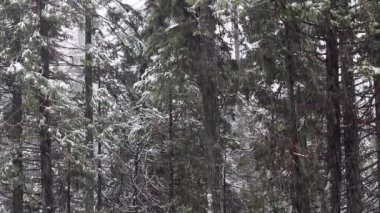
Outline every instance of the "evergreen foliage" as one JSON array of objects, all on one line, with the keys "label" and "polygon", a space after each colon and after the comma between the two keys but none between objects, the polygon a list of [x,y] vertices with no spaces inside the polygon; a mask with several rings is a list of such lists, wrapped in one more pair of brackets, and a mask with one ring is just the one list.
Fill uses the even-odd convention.
[{"label": "evergreen foliage", "polygon": [[378,1],[310,0],[304,1],[284,0],[84,0],[0,0],[0,212],[58,212],[198,212],[216,213],[239,212],[286,212],[309,213],[314,212],[348,213],[380,212],[380,5]]}]

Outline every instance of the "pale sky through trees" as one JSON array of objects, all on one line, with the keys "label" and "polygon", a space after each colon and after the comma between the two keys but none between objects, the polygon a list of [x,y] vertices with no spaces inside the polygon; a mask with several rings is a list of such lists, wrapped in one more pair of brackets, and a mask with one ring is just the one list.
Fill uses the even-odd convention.
[{"label": "pale sky through trees", "polygon": [[137,9],[138,10],[142,9],[144,5],[145,1],[146,0],[124,0],[122,1]]}]

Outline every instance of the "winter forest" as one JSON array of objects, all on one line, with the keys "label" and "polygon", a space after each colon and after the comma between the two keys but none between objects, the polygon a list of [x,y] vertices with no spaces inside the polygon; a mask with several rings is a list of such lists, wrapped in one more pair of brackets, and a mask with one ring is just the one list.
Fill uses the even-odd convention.
[{"label": "winter forest", "polygon": [[0,213],[101,213],[329,213],[380,213],[380,1],[374,0],[79,0],[0,0]]}]

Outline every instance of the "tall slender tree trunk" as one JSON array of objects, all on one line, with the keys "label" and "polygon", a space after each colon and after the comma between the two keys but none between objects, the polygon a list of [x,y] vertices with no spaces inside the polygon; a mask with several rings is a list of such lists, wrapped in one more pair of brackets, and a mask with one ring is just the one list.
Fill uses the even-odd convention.
[{"label": "tall slender tree trunk", "polygon": [[[102,207],[102,173],[101,175],[102,163],[101,159],[102,151],[102,143],[99,139],[98,144],[98,163],[97,161],[98,170],[97,189],[97,211],[101,211]],[[102,117],[101,103],[99,101],[98,106],[98,116],[101,117]],[[101,82],[100,77],[99,75],[98,84],[98,88],[102,87],[101,86]]]},{"label": "tall slender tree trunk", "polygon": [[10,127],[11,134],[10,134],[12,142],[15,143],[16,151],[15,156],[13,160],[13,164],[15,173],[12,184],[13,188],[12,189],[12,205],[14,213],[23,213],[24,179],[23,165],[22,160],[23,156],[22,151],[23,147],[22,136],[22,119],[23,115],[22,104],[22,91],[21,87],[15,78],[15,80],[13,83],[12,96],[11,129]]},{"label": "tall slender tree trunk", "polygon": [[223,159],[222,152],[222,148],[219,139],[219,113],[217,95],[217,84],[216,79],[217,73],[215,62],[215,47],[213,41],[212,41],[215,29],[215,22],[214,17],[212,17],[213,12],[210,10],[210,6],[215,2],[212,0],[206,0],[201,3],[200,7],[199,24],[199,28],[202,35],[199,36],[199,53],[196,60],[198,64],[198,76],[197,83],[202,97],[203,115],[204,137],[207,165],[207,172],[208,190],[207,198],[209,206],[208,212],[217,213],[221,212],[223,208],[221,193],[222,187],[222,178],[221,168]]},{"label": "tall slender tree trunk", "polygon": [[379,207],[380,209],[380,74],[379,76],[378,74],[374,76],[374,80],[375,104],[375,109],[376,115],[375,119],[376,125],[377,147],[377,173],[378,191]]},{"label": "tall slender tree trunk", "polygon": [[[326,55],[326,75],[327,97],[326,117],[327,123],[327,141],[328,145],[327,156],[328,175],[331,186],[330,189],[330,201],[331,213],[340,213],[340,186],[342,177],[341,170],[341,138],[340,121],[341,117],[339,89],[339,60],[336,27],[330,26],[330,14],[328,13],[325,19]],[[331,7],[335,9],[335,1],[332,0]]]},{"label": "tall slender tree trunk", "polygon": [[290,145],[291,149],[290,150],[293,162],[293,172],[294,176],[292,181],[294,181],[292,194],[292,203],[293,207],[297,212],[302,213],[308,213],[311,211],[310,206],[310,198],[308,190],[307,177],[306,172],[304,166],[304,160],[300,157],[300,153],[302,153],[303,143],[301,142],[302,138],[299,132],[299,121],[297,117],[296,107],[295,96],[294,90],[295,78],[297,71],[297,61],[296,57],[297,51],[296,43],[295,39],[297,38],[294,32],[296,31],[296,27],[295,23],[290,22],[285,24],[287,50],[286,57],[288,79],[287,83],[288,89],[289,117],[289,130],[291,143]]},{"label": "tall slender tree trunk", "polygon": [[[376,139],[377,139],[376,143],[377,161],[377,192],[378,206],[377,211],[380,211],[380,75],[379,73],[375,73],[373,77],[374,88],[375,110]],[[379,32],[380,26],[378,25],[371,30],[370,35],[372,39],[371,46],[373,48],[369,48],[369,54],[370,60],[373,66],[378,67],[380,66],[380,31]],[[377,17],[375,23],[379,23],[380,21],[380,17]]]},{"label": "tall slender tree trunk", "polygon": [[170,206],[169,213],[175,213],[175,205],[174,200],[175,202],[174,189],[175,185],[174,180],[174,164],[173,166],[174,161],[173,142],[174,137],[173,126],[173,92],[171,88],[170,87],[169,96],[169,142],[170,140],[169,149],[169,154],[168,158],[169,162],[169,192]]},{"label": "tall slender tree trunk", "polygon": [[[23,128],[22,130],[23,109],[22,92],[21,83],[18,78],[16,73],[15,74],[10,85],[9,85],[12,95],[12,105],[11,116],[8,120],[10,121],[9,132],[9,137],[12,143],[14,143],[15,149],[15,154],[12,160],[13,165],[14,169],[14,175],[12,178],[12,207],[14,213],[23,213],[24,191],[24,177],[23,160],[22,162],[23,154],[23,143],[22,136]],[[20,53],[21,49],[21,42],[20,35],[15,35],[15,39],[10,41],[11,45],[11,49],[15,56]],[[15,26],[20,23],[21,18],[21,14],[16,14],[18,15],[14,16],[13,25]],[[23,8],[19,8],[20,10]]]},{"label": "tall slender tree trunk", "polygon": [[[355,104],[355,85],[353,73],[353,61],[350,46],[350,38],[354,38],[350,34],[351,28],[345,25],[346,29],[340,33],[340,48],[342,80],[343,104],[342,102],[344,129],[343,139],[345,150],[345,177],[346,181],[347,207],[349,213],[358,213],[362,212],[361,191],[360,162],[359,149],[359,139],[357,123],[357,118]],[[344,1],[341,5],[343,5],[343,10],[349,13],[348,2]]]},{"label": "tall slender tree trunk", "polygon": [[[377,149],[377,179],[378,187],[377,185],[378,205],[378,209],[380,212],[380,73],[379,75],[378,73],[374,75],[374,86],[375,108],[375,119],[376,131],[377,145],[376,143]],[[374,66],[379,67],[380,65],[380,50],[378,47],[380,43],[380,33],[375,30],[374,31],[372,36],[373,38],[373,43],[375,48],[371,49],[370,54],[372,58],[373,62],[372,62]],[[378,28],[376,29],[379,29],[379,25]]]},{"label": "tall slender tree trunk", "polygon": [[69,142],[68,147],[68,156],[67,169],[68,169],[66,178],[67,184],[67,193],[66,210],[67,213],[71,213],[71,145]]},{"label": "tall slender tree trunk", "polygon": [[233,35],[234,45],[234,53],[236,62],[239,68],[240,60],[240,37],[239,32],[240,34],[239,23],[239,16],[238,7],[238,3],[232,0],[231,0],[232,8],[232,21],[234,33]]},{"label": "tall slender tree trunk", "polygon": [[[52,141],[51,134],[49,131],[51,117],[49,109],[52,104],[52,100],[50,100],[49,94],[45,94],[41,92],[39,96],[39,110],[42,121],[39,122],[42,123],[40,129],[40,133],[41,141],[40,145],[41,159],[41,173],[43,204],[43,213],[51,213],[55,212],[54,206],[53,183],[53,175],[51,153],[51,145]],[[40,31],[40,35],[44,38],[42,39],[48,40],[49,22],[46,17],[43,16],[42,13],[45,7],[48,2],[47,0],[38,0],[38,9],[40,21],[39,23]],[[40,50],[41,64],[42,64],[41,75],[46,79],[50,79],[50,68],[49,70],[50,57],[48,44],[41,46]]]},{"label": "tall slender tree trunk", "polygon": [[138,204],[138,196],[139,188],[138,190],[139,179],[138,175],[139,171],[139,165],[140,151],[140,147],[141,143],[137,144],[135,156],[134,161],[134,169],[133,180],[132,185],[133,183],[133,191],[132,204],[133,210],[135,213],[139,213],[140,208]]},{"label": "tall slender tree trunk", "polygon": [[[92,105],[93,91],[93,80],[92,57],[91,49],[92,41],[92,0],[86,0],[85,3],[85,58],[84,79],[85,77],[85,107],[86,129],[86,140],[88,148],[88,159],[91,165],[94,157],[94,150],[93,119],[93,109]],[[85,209],[86,213],[90,213],[94,211],[94,193],[95,183],[93,175],[89,174],[86,182]]]},{"label": "tall slender tree trunk", "polygon": [[222,180],[221,169],[220,167],[222,162],[221,149],[218,139],[218,132],[217,134],[218,126],[218,114],[216,93],[216,87],[214,82],[208,77],[204,78],[205,76],[198,80],[202,96],[203,113],[204,119],[203,123],[204,127],[204,139],[206,155],[207,164],[208,192],[208,203],[211,204],[211,212],[216,213],[221,211],[221,182]]}]

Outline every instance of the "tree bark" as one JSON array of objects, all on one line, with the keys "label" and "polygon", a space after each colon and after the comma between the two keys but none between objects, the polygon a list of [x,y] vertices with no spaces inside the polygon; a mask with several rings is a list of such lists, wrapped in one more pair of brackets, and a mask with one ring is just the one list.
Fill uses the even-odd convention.
[{"label": "tree bark", "polygon": [[68,169],[66,178],[67,182],[67,198],[66,205],[67,205],[66,209],[67,213],[71,213],[71,146],[72,145],[68,144],[68,160],[67,165]]},{"label": "tree bark", "polygon": [[134,158],[134,166],[133,183],[132,181],[133,187],[133,191],[132,204],[133,210],[135,213],[139,213],[141,211],[139,211],[140,209],[138,203],[138,196],[139,188],[138,190],[139,178],[138,179],[139,171],[139,165],[140,151],[140,147],[141,143],[137,144],[136,151]]},{"label": "tree bark", "polygon": [[222,178],[221,168],[223,159],[222,154],[222,148],[219,139],[219,114],[217,94],[217,81],[216,83],[217,69],[215,63],[215,45],[212,40],[215,30],[215,21],[210,8],[213,2],[212,0],[207,0],[202,2],[200,6],[199,27],[201,34],[199,37],[199,53],[196,60],[198,64],[198,74],[197,83],[202,97],[203,119],[205,152],[207,163],[207,172],[208,190],[207,198],[209,206],[208,212],[216,213],[222,211],[223,207],[221,194],[222,186]]},{"label": "tree bark", "polygon": [[[351,30],[349,26],[344,26],[345,30],[340,33],[340,43],[342,82],[343,101],[342,106],[343,111],[344,131],[343,139],[345,150],[345,161],[346,171],[345,176],[346,180],[347,206],[349,213],[357,213],[362,212],[361,191],[360,165],[359,146],[360,141],[358,133],[357,118],[355,104],[355,85],[352,67],[353,67],[353,61],[350,46],[350,38],[354,37],[349,35]],[[348,2],[344,1],[341,5],[343,5],[343,10],[349,13]]]},{"label": "tree bark", "polygon": [[375,109],[376,115],[375,120],[376,126],[377,146],[377,173],[378,191],[379,207],[380,209],[380,75],[376,74],[374,77],[375,103]]},{"label": "tree bark", "polygon": [[[339,90],[339,60],[337,39],[336,28],[330,25],[331,16],[328,12],[325,19],[326,55],[326,76],[327,98],[326,116],[327,128],[327,142],[328,146],[327,155],[327,161],[329,182],[331,183],[330,194],[330,213],[340,213],[340,186],[342,177],[341,170],[341,145],[340,141],[341,137],[340,122],[341,116]],[[335,3],[333,0],[331,7],[336,8]]]},{"label": "tree bark", "polygon": [[[14,213],[23,213],[24,191],[24,177],[23,160],[22,162],[23,154],[23,148],[22,133],[23,131],[22,126],[23,112],[22,89],[17,74],[15,74],[10,85],[9,85],[12,95],[11,103],[12,102],[11,116],[8,120],[10,121],[9,130],[9,138],[14,145],[16,150],[14,151],[16,152],[12,160],[15,175],[12,178],[12,208]],[[15,31],[15,39],[9,41],[11,46],[12,52],[12,57],[16,57],[20,53],[21,49],[21,44],[20,35],[16,35]],[[12,14],[13,20],[13,25],[15,26],[20,23],[21,17],[21,12],[18,14]],[[19,8],[20,10],[23,8]]]},{"label": "tree bark", "polygon": [[[373,77],[374,89],[375,111],[375,124],[376,138],[377,166],[377,173],[376,177],[377,181],[377,192],[378,206],[377,211],[380,211],[380,74],[376,72]],[[370,32],[371,40],[370,47],[368,51],[369,60],[374,67],[380,67],[380,30],[379,32],[380,26],[377,24],[380,23],[380,17],[375,18],[375,23],[377,23]]]},{"label": "tree bark", "polygon": [[290,146],[290,153],[292,157],[293,163],[293,173],[294,177],[292,181],[294,182],[293,186],[292,199],[292,203],[293,207],[297,212],[302,213],[308,213],[311,211],[310,206],[310,198],[308,190],[307,177],[306,172],[304,166],[304,160],[299,156],[302,152],[302,147],[304,143],[301,142],[302,138],[299,132],[299,121],[297,117],[295,96],[294,87],[295,82],[295,78],[297,71],[297,61],[296,57],[297,51],[296,43],[295,39],[297,38],[294,33],[296,30],[296,25],[290,21],[289,23],[285,23],[286,41],[287,50],[286,55],[286,66],[288,77],[287,85],[288,87],[289,120],[289,130],[291,143]]},{"label": "tree bark", "polygon": [[[98,171],[97,190],[97,211],[101,211],[102,207],[102,176],[101,172],[102,166],[101,156],[102,152],[102,144],[100,140],[98,142],[98,166]],[[101,107],[101,103],[99,101],[98,106],[98,116],[101,117],[102,115]],[[98,84],[98,88],[102,87],[101,86],[101,82],[100,77],[99,75]]]},{"label": "tree bark", "polygon": [[233,1],[231,1],[232,7],[232,21],[234,32],[233,36],[234,44],[234,54],[236,62],[239,69],[240,61],[240,39],[239,32],[240,34],[239,23],[239,16],[238,7],[238,3]]},{"label": "tree bark", "polygon": [[174,137],[173,126],[173,93],[172,88],[170,88],[169,95],[169,142],[170,140],[169,147],[169,174],[169,194],[170,204],[169,213],[175,213],[175,207],[174,198],[175,200],[174,191],[174,186],[175,188],[174,179],[174,167],[173,165],[174,161],[173,142]]},{"label": "tree bark", "polygon": [[[85,63],[84,71],[85,85],[85,107],[86,129],[86,139],[88,150],[88,159],[91,165],[94,157],[94,150],[93,119],[93,109],[92,105],[93,91],[93,80],[92,57],[91,49],[92,41],[92,4],[91,0],[86,0],[85,5]],[[94,192],[95,184],[93,175],[90,173],[88,176],[86,185],[85,208],[85,213],[93,213],[95,204],[94,197]]]},{"label": "tree bark", "polygon": [[[53,102],[50,99],[49,94],[45,94],[41,92],[39,95],[39,111],[42,118],[40,132],[41,141],[40,145],[41,159],[41,179],[42,183],[43,209],[43,213],[51,213],[55,212],[54,206],[53,185],[53,175],[51,153],[51,144],[52,142],[50,130],[50,120],[51,118],[49,110]],[[40,34],[44,39],[48,40],[49,24],[47,18],[42,15],[45,5],[48,2],[45,0],[38,0],[38,9],[40,21],[39,24],[40,30]],[[42,64],[41,75],[46,79],[50,79],[50,71],[49,67],[50,59],[49,48],[47,44],[41,46],[40,50],[41,64]]]},{"label": "tree bark", "polygon": [[22,148],[23,150],[22,133],[22,119],[23,115],[22,104],[22,91],[21,87],[16,80],[13,82],[12,101],[12,113],[10,134],[12,142],[16,144],[16,154],[13,160],[13,164],[15,173],[15,177],[13,179],[12,199],[13,213],[23,213],[23,206],[24,184],[24,176],[22,159],[23,157]]}]

